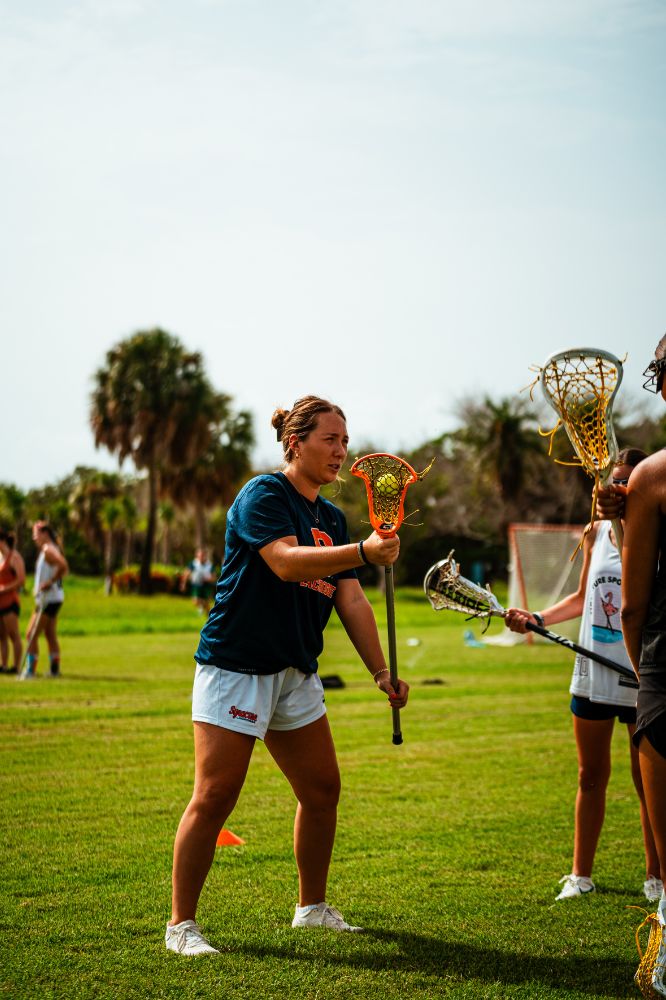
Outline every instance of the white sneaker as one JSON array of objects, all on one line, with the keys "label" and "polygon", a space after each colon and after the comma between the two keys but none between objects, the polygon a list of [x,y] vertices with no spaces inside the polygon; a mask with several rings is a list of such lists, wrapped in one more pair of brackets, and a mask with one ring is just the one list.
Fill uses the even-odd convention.
[{"label": "white sneaker", "polygon": [[564,887],[556,898],[558,900],[568,899],[595,892],[595,886],[593,882],[590,878],[576,875],[572,873],[561,878],[559,883],[564,883]]},{"label": "white sneaker", "polygon": [[663,881],[650,874],[644,883],[643,892],[647,900],[651,902],[655,902],[660,899],[663,891]]},{"label": "white sneaker", "polygon": [[349,925],[338,910],[323,902],[309,909],[302,908],[297,906],[295,916],[292,922],[292,928],[303,927],[309,928],[316,927],[324,927],[335,931],[362,932],[364,928]]},{"label": "white sneaker", "polygon": [[165,936],[166,949],[179,954],[193,956],[205,954],[219,954],[218,950],[211,946],[202,934],[198,925],[194,920],[187,920],[175,925],[167,925]]}]

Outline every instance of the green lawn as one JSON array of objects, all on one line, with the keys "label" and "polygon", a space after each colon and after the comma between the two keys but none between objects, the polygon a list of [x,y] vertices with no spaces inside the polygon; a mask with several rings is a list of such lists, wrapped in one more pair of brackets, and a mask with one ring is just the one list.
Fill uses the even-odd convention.
[{"label": "green lawn", "polygon": [[642,916],[626,905],[644,905],[641,833],[624,732],[617,731],[607,817],[595,867],[596,896],[555,905],[556,881],[570,869],[576,762],[568,710],[569,654],[555,646],[473,649],[463,645],[464,618],[432,611],[421,593],[397,593],[398,647],[402,673],[412,686],[410,704],[403,714],[404,745],[392,747],[390,712],[360,667],[338,622],[332,620],[320,672],[341,674],[347,687],[326,694],[343,775],[343,795],[329,897],[351,921],[367,927],[364,936],[290,930],[297,881],[291,851],[292,793],[260,744],[244,791],[228,826],[247,841],[244,847],[219,849],[201,904],[199,920],[223,955],[193,961],[166,953],[162,937],[169,910],[171,848],[175,829],[190,792],[193,773],[189,708],[194,649],[201,620],[187,600],[176,598],[103,597],[99,581],[70,581],[61,621],[64,678],[23,683],[0,676],[2,747],[2,884],[0,994],[12,997],[317,998],[579,998],[636,996],[634,930]]}]

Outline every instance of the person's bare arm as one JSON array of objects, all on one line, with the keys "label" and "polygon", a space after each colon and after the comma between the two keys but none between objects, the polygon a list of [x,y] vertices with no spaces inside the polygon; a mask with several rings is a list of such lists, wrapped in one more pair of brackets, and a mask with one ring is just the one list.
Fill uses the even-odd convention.
[{"label": "person's bare arm", "polygon": [[4,593],[14,591],[19,592],[24,585],[26,576],[25,569],[25,565],[22,557],[18,552],[13,551],[11,557],[11,565],[14,571],[15,575],[14,579],[10,582],[0,587],[0,592]]},{"label": "person's bare arm", "polygon": [[407,703],[409,687],[404,681],[399,681],[397,692],[392,686],[380,640],[373,610],[357,579],[344,579],[339,581],[335,599],[336,611],[351,641],[363,662],[380,689],[388,696],[392,707],[401,708]]},{"label": "person's bare arm", "polygon": [[627,496],[623,553],[621,620],[625,644],[634,669],[638,675],[642,635],[658,561],[659,531],[663,488],[661,484],[663,475],[666,471],[666,461],[660,455],[644,461],[632,474]]},{"label": "person's bare arm", "polygon": [[[261,548],[258,552],[274,573],[284,582],[297,582],[313,580],[358,567],[363,564],[357,543],[335,546],[309,546],[299,545],[297,537],[293,535],[280,538]],[[363,543],[363,550],[366,558],[371,564],[387,566],[394,563],[399,553],[399,537],[383,538],[374,531]]]},{"label": "person's bare arm", "polygon": [[55,568],[54,576],[49,580],[42,583],[39,590],[47,590],[65,576],[68,571],[68,564],[64,556],[56,546],[52,545],[46,545],[44,549],[45,561]]}]

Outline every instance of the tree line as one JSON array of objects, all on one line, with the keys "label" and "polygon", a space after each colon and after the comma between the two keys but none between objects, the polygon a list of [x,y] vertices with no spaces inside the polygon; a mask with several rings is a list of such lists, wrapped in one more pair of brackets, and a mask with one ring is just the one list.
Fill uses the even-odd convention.
[{"label": "tree line", "polygon": [[[11,483],[0,483],[0,524],[15,531],[19,546],[28,539],[30,522],[46,517],[60,533],[74,572],[106,574],[139,561],[139,591],[151,593],[153,562],[187,564],[195,547],[210,546],[219,562],[223,555],[226,511],[241,485],[257,472],[250,459],[255,440],[252,416],[248,411],[234,409],[232,396],[215,389],[207,376],[201,354],[188,351],[178,338],[160,329],[136,332],[110,349],[95,376],[90,402],[90,424],[96,445],[133,464],[134,474],[112,473],[81,466],[57,483],[24,492]],[[488,579],[505,575],[507,526],[512,522],[585,523],[591,514],[591,480],[580,470],[555,463],[572,460],[572,449],[563,431],[554,437],[552,456],[539,426],[552,427],[547,411],[523,396],[495,399],[486,396],[459,401],[457,429],[435,436],[403,456],[419,471],[435,458],[431,472],[407,493],[407,518],[401,533],[401,557],[396,569],[399,582],[420,584],[425,568],[454,548],[463,566],[481,562]],[[636,446],[650,452],[666,446],[666,417],[658,420],[619,409],[615,421],[620,446]],[[324,492],[346,512],[352,539],[370,532],[365,491],[355,478],[347,476]],[[392,450],[387,443],[367,442],[357,453]]]}]

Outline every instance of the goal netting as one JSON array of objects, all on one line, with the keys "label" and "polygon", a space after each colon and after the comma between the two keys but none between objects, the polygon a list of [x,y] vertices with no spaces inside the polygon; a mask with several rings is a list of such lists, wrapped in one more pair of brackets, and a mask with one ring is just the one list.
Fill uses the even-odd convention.
[{"label": "goal netting", "polygon": [[[519,607],[532,611],[539,611],[554,604],[563,597],[577,589],[582,560],[580,550],[572,562],[571,555],[579,542],[584,529],[584,525],[563,525],[514,523],[509,525],[508,533],[509,549],[509,579],[507,607]],[[521,635],[505,629],[500,635],[484,637],[486,642],[509,645],[520,642],[547,641],[531,633]],[[557,625],[557,632],[574,640],[578,638],[580,618]]]}]

